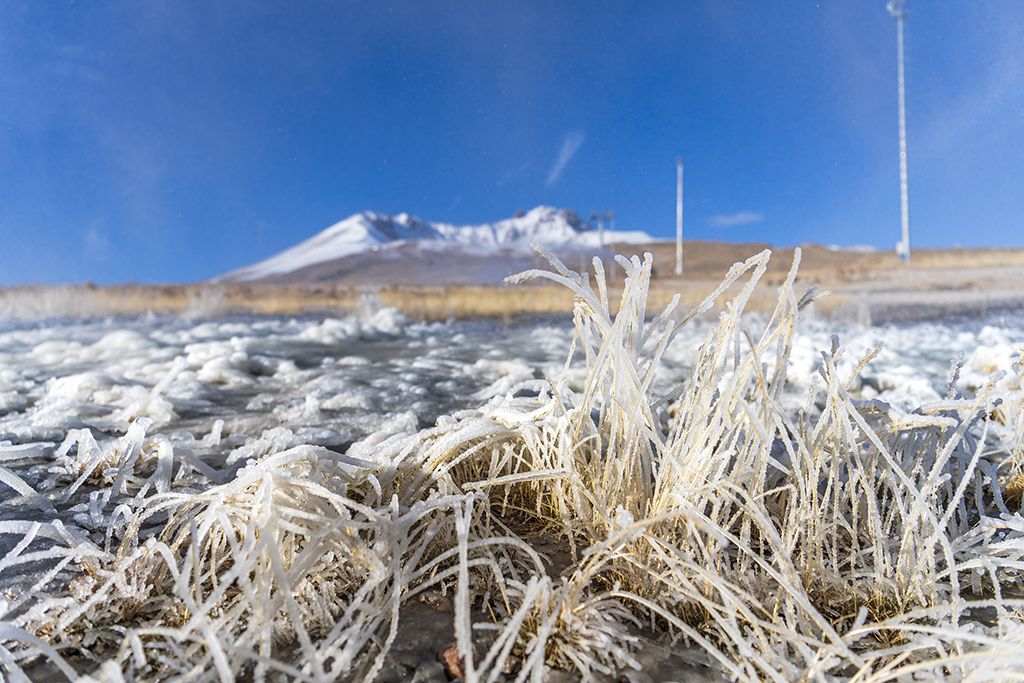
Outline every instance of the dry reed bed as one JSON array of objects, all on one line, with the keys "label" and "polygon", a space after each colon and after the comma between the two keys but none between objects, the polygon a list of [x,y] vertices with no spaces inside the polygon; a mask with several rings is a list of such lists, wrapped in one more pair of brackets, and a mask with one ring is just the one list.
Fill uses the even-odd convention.
[{"label": "dry reed bed", "polygon": [[[395,307],[415,321],[442,321],[450,319],[491,318],[509,320],[519,315],[542,314],[569,314],[573,308],[573,294],[563,287],[552,285],[532,285],[520,287],[492,286],[425,286],[397,285],[380,288],[354,288],[336,284],[252,285],[177,285],[22,287],[0,290],[0,317],[23,318],[66,316],[142,315],[150,312],[163,315],[177,315],[188,318],[204,318],[232,314],[283,315],[322,314],[344,315],[359,311],[362,300],[369,295],[379,305]],[[678,293],[683,308],[695,306],[716,288],[717,281],[697,280],[683,283],[668,283],[652,286],[650,296],[652,308],[664,308]],[[773,288],[759,286],[748,303],[747,310],[769,313],[774,305]],[[848,304],[845,295],[835,295],[818,304],[818,311],[826,314]],[[609,286],[609,303],[616,308],[623,290],[621,286]]]},{"label": "dry reed bed", "polygon": [[[285,315],[357,310],[361,295],[372,291],[384,305],[395,306],[415,320],[438,320],[480,317],[507,318],[522,313],[566,313],[572,310],[572,293],[559,286],[536,285],[525,287],[396,285],[367,287],[339,282],[301,284],[161,285],[123,285],[100,287],[90,284],[62,286],[28,286],[0,288],[0,317],[30,317],[158,313],[202,317],[234,313]],[[909,273],[942,270],[980,269],[1001,266],[1024,267],[1024,250],[985,248],[959,249],[916,249],[912,265],[903,264],[894,253],[835,251],[816,245],[803,246],[801,280],[836,288],[867,281],[902,270]],[[677,293],[681,294],[680,307],[687,309],[701,301],[717,286],[719,274],[768,245],[736,244],[694,241],[686,243],[683,278],[674,277],[675,247],[669,241],[642,245],[617,244],[611,246],[628,257],[649,249],[654,255],[649,297],[652,308],[660,309]],[[766,286],[758,287],[747,304],[747,310],[768,313],[774,308],[774,288],[785,281],[796,248],[780,248],[762,278]],[[838,295],[817,303],[818,311],[826,313],[849,306],[847,295]],[[616,308],[623,286],[614,280],[609,285],[609,301]],[[939,285],[949,287],[948,273]]]},{"label": "dry reed bed", "polygon": [[[0,564],[4,569],[44,556],[75,577],[54,588],[56,569],[8,603],[0,628],[0,659],[14,680],[30,658],[44,656],[72,674],[60,653],[86,652],[102,663],[92,680],[372,680],[394,644],[403,604],[429,588],[453,595],[455,633],[469,681],[498,681],[503,667],[518,681],[543,681],[547,665],[577,669],[586,678],[633,666],[631,624],[698,645],[723,670],[742,681],[958,679],[1019,680],[1024,674],[1024,640],[1019,601],[1004,599],[1003,590],[1018,586],[1024,543],[1024,519],[1005,504],[996,468],[980,457],[993,400],[987,388],[970,400],[958,395],[954,370],[947,399],[906,413],[879,402],[856,403],[846,392],[852,378],[838,375],[839,343],[824,351],[820,383],[804,411],[789,415],[779,404],[797,317],[817,294],[798,296],[793,287],[800,253],[775,299],[774,315],[764,329],[745,330],[742,315],[769,263],[767,251],[731,269],[722,285],[677,322],[673,306],[646,324],[651,261],[621,259],[627,277],[615,316],[599,264],[595,285],[552,259],[556,272],[531,271],[518,279],[547,278],[572,293],[577,333],[562,376],[526,383],[482,407],[446,418],[419,434],[377,434],[340,455],[311,445],[273,453],[218,472],[173,451],[163,435],[147,435],[148,418],[141,416],[116,447],[100,450],[86,429],[69,435],[40,493],[6,472],[4,481],[62,519],[71,504],[107,537],[99,546],[59,523],[1,522],[0,531],[21,538]],[[658,363],[675,330],[711,308],[725,292],[734,292],[694,360],[689,379],[670,396],[652,395]],[[575,563],[556,581],[546,576],[542,559],[521,537],[541,529],[567,542]],[[587,380],[581,392],[569,387],[570,366],[584,362]],[[482,650],[473,647],[480,633],[491,634]],[[1022,415],[1014,415],[1020,447]],[[987,624],[972,617],[985,608]]]},{"label": "dry reed bed", "polygon": [[[906,264],[892,251],[868,251],[834,250],[814,244],[801,246],[801,279],[829,286],[835,286],[872,279],[896,271],[958,270],[1024,266],[1024,249],[994,248],[914,249],[912,263]],[[684,273],[686,278],[713,278],[729,269],[732,264],[770,247],[766,245],[687,241],[684,252]],[[612,248],[627,256],[651,252],[658,272],[657,279],[674,279],[675,244],[667,242],[645,245],[615,244]],[[795,247],[781,248],[771,247],[774,257],[763,279],[776,285],[784,281],[795,253]]]}]

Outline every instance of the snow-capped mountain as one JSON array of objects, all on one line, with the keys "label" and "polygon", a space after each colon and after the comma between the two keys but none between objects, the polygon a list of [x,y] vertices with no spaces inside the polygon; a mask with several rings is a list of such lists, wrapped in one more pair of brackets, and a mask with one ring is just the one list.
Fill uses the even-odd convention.
[{"label": "snow-capped mountain", "polygon": [[[583,221],[573,211],[540,206],[519,216],[489,224],[462,226],[424,221],[404,213],[390,216],[368,211],[353,215],[295,246],[265,260],[218,277],[214,282],[245,282],[280,276],[319,264],[365,252],[407,246],[416,241],[428,250],[444,245],[456,246],[476,256],[491,255],[503,250],[526,251],[534,241],[557,250],[582,250],[598,248],[600,238],[597,230]],[[605,233],[605,243],[615,242],[644,243],[653,241],[652,237],[643,231]]]}]

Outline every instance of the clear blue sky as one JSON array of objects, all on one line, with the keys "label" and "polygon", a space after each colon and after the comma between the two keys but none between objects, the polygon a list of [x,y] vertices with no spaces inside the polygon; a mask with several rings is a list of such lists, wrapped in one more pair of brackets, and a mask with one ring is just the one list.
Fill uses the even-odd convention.
[{"label": "clear blue sky", "polygon": [[[895,23],[882,0],[601,2],[453,2],[185,0],[109,1],[7,0],[0,7],[0,284],[81,282],[180,282],[201,280],[270,256],[361,210],[414,214],[424,219],[464,224],[495,221],[542,203],[589,212],[614,208],[619,230],[640,229],[666,239],[675,233],[675,156],[686,159],[686,237],[739,242],[865,244],[890,249],[899,238]],[[1024,245],[1024,4],[1017,0],[967,2],[907,0],[906,37],[910,197],[913,246]]]}]

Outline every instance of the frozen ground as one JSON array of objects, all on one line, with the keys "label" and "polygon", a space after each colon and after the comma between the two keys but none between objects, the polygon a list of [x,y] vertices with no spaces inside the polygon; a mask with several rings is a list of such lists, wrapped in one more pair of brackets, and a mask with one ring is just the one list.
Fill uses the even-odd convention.
[{"label": "frozen ground", "polygon": [[[412,325],[394,309],[383,309],[362,319],[234,318],[194,321],[165,318],[17,321],[0,322],[0,464],[41,493],[41,498],[7,483],[0,494],[0,522],[9,540],[0,540],[0,557],[16,544],[17,521],[51,521],[55,515],[69,529],[102,543],[107,531],[87,494],[61,501],[46,498],[45,483],[59,459],[89,434],[103,447],[124,436],[137,417],[148,416],[147,434],[166,436],[180,462],[192,461],[226,479],[249,459],[308,443],[344,453],[352,443],[379,433],[412,432],[434,424],[439,416],[479,405],[524,380],[552,375],[561,367],[573,333],[569,318],[510,325],[488,322]],[[1019,401],[1021,391],[1011,367],[1015,346],[1024,343],[1024,318],[1020,314],[913,324],[843,327],[809,318],[802,323],[791,358],[786,404],[794,410],[815,402],[808,396],[823,350],[830,348],[834,332],[845,349],[846,377],[868,349],[883,347],[853,386],[854,398],[881,400],[911,408],[946,397],[951,360],[964,356],[959,389],[969,395],[995,372],[1008,371],[996,388],[1007,403]],[[685,379],[690,360],[707,333],[709,321],[684,328],[667,354],[658,380],[663,394]],[[36,578],[37,564],[0,561],[0,584],[8,593],[0,620],[12,619]],[[997,424],[989,448],[992,460],[1001,460],[1008,446]],[[755,331],[762,322],[751,317],[749,327]]]},{"label": "frozen ground", "polygon": [[[224,421],[213,452],[226,456],[251,440],[274,431],[272,439],[317,444],[340,450],[389,422],[401,422],[413,430],[432,424],[439,415],[470,406],[503,391],[555,360],[569,331],[532,327],[507,328],[488,323],[448,325],[408,325],[401,314],[385,309],[369,320],[248,318],[193,322],[154,318],[131,320],[64,320],[12,325],[0,333],[0,435],[7,444],[58,443],[73,429],[89,428],[97,434],[122,435],[133,418],[144,414],[153,420],[150,431],[167,432],[184,441],[208,437],[218,420]],[[33,453],[52,452],[52,446],[38,446]]]},{"label": "frozen ground", "polygon": [[[208,440],[218,420],[223,421],[218,442],[208,453],[228,457],[260,439],[322,445],[339,450],[397,420],[412,430],[432,425],[438,416],[477,405],[526,379],[546,377],[560,369],[573,334],[569,318],[511,325],[481,320],[448,324],[409,324],[399,312],[386,308],[367,319],[234,318],[198,321],[167,318],[7,321],[0,329],[0,457],[11,461],[18,453],[50,456],[72,429],[89,428],[98,435],[122,436],[133,418],[145,414],[154,420],[149,430],[163,432],[182,442]],[[1019,388],[1010,367],[1015,345],[1024,344],[1024,316],[1017,314],[910,324],[836,327],[835,323],[806,319],[795,342],[788,377],[791,405],[802,406],[821,357],[835,333],[845,349],[848,374],[867,350],[883,346],[877,357],[865,369],[853,395],[860,399],[878,398],[910,408],[945,397],[951,362],[963,354],[966,360],[958,386],[970,394],[995,372],[1007,371],[997,387],[1010,400]],[[691,357],[705,338],[707,323],[684,327],[667,353],[658,378],[664,394],[685,379]],[[756,331],[760,322],[754,317],[748,324]]]}]

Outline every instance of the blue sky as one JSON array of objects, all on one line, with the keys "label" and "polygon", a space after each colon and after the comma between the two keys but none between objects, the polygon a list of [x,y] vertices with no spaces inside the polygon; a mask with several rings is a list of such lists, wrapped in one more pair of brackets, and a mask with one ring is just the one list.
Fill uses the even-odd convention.
[{"label": "blue sky", "polygon": [[[268,257],[354,213],[367,209],[459,224],[491,222],[543,203],[588,213],[614,208],[618,228],[675,236],[675,156],[685,157],[687,238],[792,245],[806,242],[891,248],[899,238],[895,23],[881,1],[764,2],[723,0],[655,2],[457,2],[169,0],[138,2],[12,0],[0,4],[0,284],[82,282],[184,282],[201,280]],[[1024,10],[1018,0],[959,2],[908,0],[905,27],[912,246],[1024,246]]]}]

